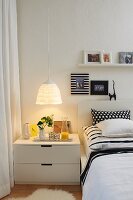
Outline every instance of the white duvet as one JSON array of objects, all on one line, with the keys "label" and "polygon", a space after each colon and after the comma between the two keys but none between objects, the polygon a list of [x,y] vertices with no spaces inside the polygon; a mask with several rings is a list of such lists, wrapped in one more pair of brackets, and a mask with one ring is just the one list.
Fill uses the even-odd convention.
[{"label": "white duvet", "polygon": [[94,159],[92,163],[85,181],[83,188],[83,195],[82,200],[133,200],[133,153],[125,153],[121,154],[115,154],[98,157],[99,158]]}]

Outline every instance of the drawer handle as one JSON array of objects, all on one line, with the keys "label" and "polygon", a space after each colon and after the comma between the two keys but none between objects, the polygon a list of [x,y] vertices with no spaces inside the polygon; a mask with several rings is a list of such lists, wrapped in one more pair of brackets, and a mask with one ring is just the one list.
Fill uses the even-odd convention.
[{"label": "drawer handle", "polygon": [[41,164],[41,166],[52,166],[52,164],[43,164],[45,163]]},{"label": "drawer handle", "polygon": [[41,145],[41,147],[52,147],[52,145]]}]

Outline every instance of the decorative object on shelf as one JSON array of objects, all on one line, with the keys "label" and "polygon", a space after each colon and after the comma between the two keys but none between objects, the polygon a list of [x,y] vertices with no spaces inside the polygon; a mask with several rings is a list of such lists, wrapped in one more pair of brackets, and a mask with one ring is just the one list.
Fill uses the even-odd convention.
[{"label": "decorative object on shelf", "polygon": [[[62,121],[54,121],[54,133],[61,133]],[[71,133],[72,133],[71,126],[71,122],[69,121],[67,121],[68,132]]]},{"label": "decorative object on shelf", "polygon": [[37,124],[37,125],[39,128],[40,129],[44,129],[46,126],[51,127],[52,127],[53,123],[53,115],[49,116],[45,116],[41,118],[41,119]]},{"label": "decorative object on shelf", "polygon": [[49,140],[52,141],[59,141],[60,139],[60,133],[51,132],[50,134],[49,132]]},{"label": "decorative object on shelf", "polygon": [[40,140],[44,140],[45,136],[45,131],[44,130],[46,126],[51,127],[53,126],[53,115],[49,116],[46,116],[41,118],[41,119],[37,124],[37,125],[39,129],[39,136]]},{"label": "decorative object on shelf", "polygon": [[132,64],[133,62],[133,52],[119,52],[119,63],[124,64],[124,63],[128,64]]},{"label": "decorative object on shelf", "polygon": [[30,137],[29,124],[30,123],[25,123],[23,129],[23,136],[22,134],[23,138],[24,139],[29,139]]},{"label": "decorative object on shelf", "polygon": [[99,80],[93,80],[90,82],[91,88],[91,95],[108,95],[108,81],[106,80],[101,80],[103,81]]},{"label": "decorative object on shelf", "polygon": [[115,101],[116,99],[115,86],[115,81],[113,79],[113,89],[114,93],[112,94],[109,93],[109,94],[110,102],[113,97]]},{"label": "decorative object on shelf", "polygon": [[104,50],[101,54],[101,63],[104,64],[104,63],[106,64],[109,63],[107,64],[112,63],[112,54],[108,52],[104,52]]},{"label": "decorative object on shelf", "polygon": [[61,104],[62,102],[60,91],[58,87],[50,78],[50,50],[49,45],[50,47],[49,43],[50,39],[49,38],[49,9],[48,12],[48,48],[47,46],[48,50],[48,80],[41,85],[38,91],[36,102],[36,104],[42,105],[49,104]]},{"label": "decorative object on shelf", "polygon": [[72,73],[71,76],[71,94],[89,94],[89,74],[87,73],[79,73],[81,74],[76,73]]},{"label": "decorative object on shelf", "polygon": [[54,132],[50,132],[49,135],[49,140],[54,140]]},{"label": "decorative object on shelf", "polygon": [[29,124],[30,134],[31,137],[33,137],[37,136],[39,131],[38,128],[37,124]]},{"label": "decorative object on shelf", "polygon": [[54,139],[55,141],[59,141],[60,139],[60,133],[54,133]]},{"label": "decorative object on shelf", "polygon": [[88,63],[93,64],[100,64],[100,55],[101,53],[97,51],[83,51],[84,60],[84,64],[90,64]]},{"label": "decorative object on shelf", "polygon": [[39,129],[39,138],[40,140],[44,140],[45,138],[45,133],[44,129]]},{"label": "decorative object on shelf", "polygon": [[68,118],[64,117],[62,122],[61,135],[61,139],[64,140],[68,140],[69,139],[69,135],[67,123],[67,119]]}]

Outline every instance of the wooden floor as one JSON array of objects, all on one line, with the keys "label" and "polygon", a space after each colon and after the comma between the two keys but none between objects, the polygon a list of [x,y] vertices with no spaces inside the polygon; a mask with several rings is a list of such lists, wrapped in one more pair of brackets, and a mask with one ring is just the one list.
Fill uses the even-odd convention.
[{"label": "wooden floor", "polygon": [[26,197],[31,194],[36,190],[41,188],[54,189],[59,189],[72,193],[76,199],[77,200],[82,200],[82,196],[81,187],[79,186],[75,186],[71,185],[73,186],[68,185],[66,186],[52,185],[48,186],[42,185],[15,185],[11,192],[11,194],[1,200],[8,200],[10,198],[22,197]]}]

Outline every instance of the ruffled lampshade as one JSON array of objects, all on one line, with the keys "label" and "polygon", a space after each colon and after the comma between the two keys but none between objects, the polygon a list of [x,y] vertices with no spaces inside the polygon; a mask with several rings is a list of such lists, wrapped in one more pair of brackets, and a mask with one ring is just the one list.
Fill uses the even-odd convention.
[{"label": "ruffled lampshade", "polygon": [[49,80],[47,81],[41,85],[38,91],[37,99],[36,100],[36,104],[42,105],[49,104],[61,104],[62,102],[60,91],[58,87],[53,81]]}]

